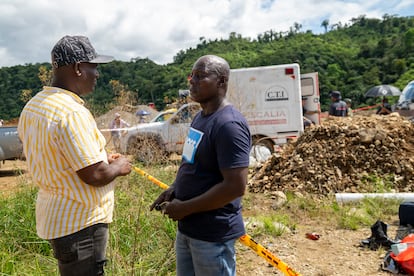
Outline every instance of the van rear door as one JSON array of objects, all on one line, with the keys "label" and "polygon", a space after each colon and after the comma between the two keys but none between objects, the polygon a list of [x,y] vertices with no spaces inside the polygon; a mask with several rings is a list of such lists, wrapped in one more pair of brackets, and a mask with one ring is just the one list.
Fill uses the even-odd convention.
[{"label": "van rear door", "polygon": [[311,73],[301,74],[301,88],[302,98],[305,97],[307,101],[304,101],[304,108],[309,111],[318,111],[318,113],[307,115],[306,116],[316,124],[320,124],[321,120],[320,115],[320,95],[318,77],[318,72],[313,72]]}]

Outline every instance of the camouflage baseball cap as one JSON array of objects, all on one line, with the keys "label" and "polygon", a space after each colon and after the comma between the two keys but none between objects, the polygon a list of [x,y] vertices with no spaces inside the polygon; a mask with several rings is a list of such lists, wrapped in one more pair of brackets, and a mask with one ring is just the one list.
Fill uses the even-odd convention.
[{"label": "camouflage baseball cap", "polygon": [[107,63],[113,61],[115,57],[103,55],[98,55],[87,37],[83,36],[64,36],[56,43],[51,52],[52,60],[52,67],[57,68],[78,62],[99,63]]}]

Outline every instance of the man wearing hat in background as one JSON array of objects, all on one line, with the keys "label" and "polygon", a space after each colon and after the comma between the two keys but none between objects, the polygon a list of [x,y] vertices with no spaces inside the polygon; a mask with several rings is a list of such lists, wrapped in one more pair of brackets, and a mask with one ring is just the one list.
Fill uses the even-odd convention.
[{"label": "man wearing hat in background", "polygon": [[341,100],[341,93],[338,91],[331,91],[330,94],[331,98],[331,102],[332,102],[329,109],[329,115],[333,116],[342,117],[346,117],[347,115],[347,110],[348,110],[347,106],[345,102]]},{"label": "man wearing hat in background", "polygon": [[115,113],[115,117],[112,121],[110,125],[112,141],[113,143],[115,152],[120,152],[120,139],[126,132],[125,128],[129,127],[131,125],[122,119],[120,114],[119,113]]},{"label": "man wearing hat in background", "polygon": [[104,275],[104,266],[106,262],[106,251],[108,236],[108,225],[113,218],[115,178],[131,173],[131,162],[121,155],[107,155],[105,148],[106,141],[89,110],[85,106],[81,97],[92,92],[99,76],[97,68],[98,64],[111,62],[114,57],[98,55],[86,36],[63,36],[51,51],[53,72],[52,86],[46,86],[27,103],[20,116],[18,127],[18,134],[23,143],[24,151],[33,181],[39,188],[36,205],[36,226],[39,237],[48,240],[53,248],[54,255],[58,262],[60,275]]}]

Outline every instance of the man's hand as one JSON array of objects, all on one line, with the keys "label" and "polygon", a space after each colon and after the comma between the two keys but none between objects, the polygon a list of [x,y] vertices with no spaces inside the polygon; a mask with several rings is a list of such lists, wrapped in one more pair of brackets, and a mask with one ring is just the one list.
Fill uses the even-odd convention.
[{"label": "man's hand", "polygon": [[187,216],[191,213],[189,209],[185,207],[185,202],[182,201],[177,199],[174,199],[163,206],[163,213],[173,220],[176,221],[180,220]]},{"label": "man's hand", "polygon": [[114,154],[109,154],[108,157],[108,163],[111,164],[112,162],[122,156],[121,155],[120,153],[112,153]]},{"label": "man's hand", "polygon": [[112,160],[110,163],[108,158],[108,162],[112,167],[113,165],[118,167],[119,174],[117,175],[124,176],[130,173],[132,169],[132,165],[130,160],[124,156],[121,155],[117,156],[116,154],[116,158],[112,158]]},{"label": "man's hand", "polygon": [[158,198],[154,201],[150,207],[150,211],[151,211],[155,208],[157,210],[160,208],[164,208],[165,205],[164,202],[168,202],[172,201],[175,197],[174,190],[173,186],[172,186],[160,194]]},{"label": "man's hand", "polygon": [[107,185],[117,177],[120,176],[124,176],[130,173],[132,169],[132,165],[130,161],[126,157],[119,154],[114,154],[112,155],[108,155],[108,163],[101,161],[92,165],[88,166],[77,171],[78,176],[86,183],[90,185],[98,187]]}]

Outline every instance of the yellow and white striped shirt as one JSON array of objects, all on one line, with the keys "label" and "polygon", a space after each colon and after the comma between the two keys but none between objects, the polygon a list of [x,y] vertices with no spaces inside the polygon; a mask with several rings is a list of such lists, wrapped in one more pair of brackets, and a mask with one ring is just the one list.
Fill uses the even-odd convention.
[{"label": "yellow and white striped shirt", "polygon": [[98,129],[95,121],[88,109],[84,107],[84,101],[76,94],[63,89],[45,86],[42,91],[35,95],[25,106],[20,117],[18,127],[18,133],[23,145],[28,167],[34,181],[39,187],[36,205],[36,226],[39,237],[46,239],[53,239],[70,234],[97,223],[111,223],[114,203],[114,182],[102,187],[95,187],[87,184],[78,177],[76,171],[101,161],[108,162],[105,147],[105,139]]}]

